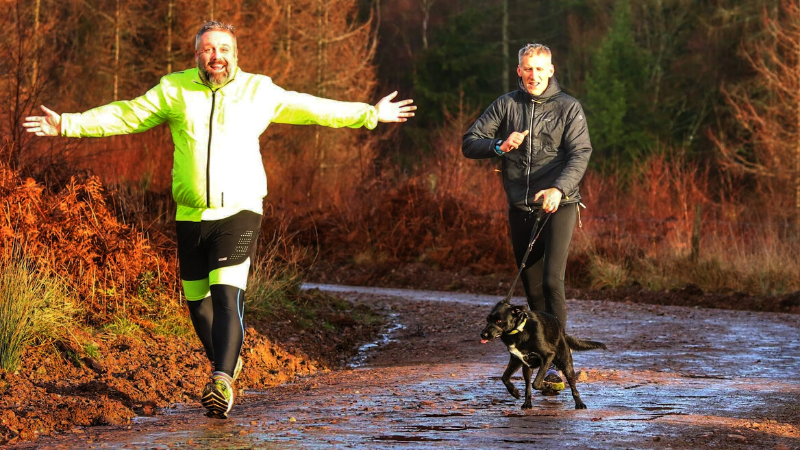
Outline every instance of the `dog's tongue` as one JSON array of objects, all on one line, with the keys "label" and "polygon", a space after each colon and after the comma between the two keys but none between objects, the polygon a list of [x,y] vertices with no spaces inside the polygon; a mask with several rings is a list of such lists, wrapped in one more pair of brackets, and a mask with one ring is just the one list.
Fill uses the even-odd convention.
[{"label": "dog's tongue", "polygon": [[481,341],[482,344],[484,344],[488,342],[490,341],[483,339]]}]

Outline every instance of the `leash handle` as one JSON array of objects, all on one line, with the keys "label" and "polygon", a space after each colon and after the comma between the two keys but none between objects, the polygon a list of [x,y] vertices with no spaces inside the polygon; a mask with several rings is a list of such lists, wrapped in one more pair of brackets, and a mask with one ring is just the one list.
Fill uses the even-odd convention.
[{"label": "leash handle", "polygon": [[541,220],[541,214],[542,210],[537,211],[536,223],[532,230],[531,239],[521,262],[520,267],[508,293],[504,301],[510,303],[516,285],[526,265],[526,262],[534,244],[543,230],[544,226],[552,213],[545,213],[544,221]]}]

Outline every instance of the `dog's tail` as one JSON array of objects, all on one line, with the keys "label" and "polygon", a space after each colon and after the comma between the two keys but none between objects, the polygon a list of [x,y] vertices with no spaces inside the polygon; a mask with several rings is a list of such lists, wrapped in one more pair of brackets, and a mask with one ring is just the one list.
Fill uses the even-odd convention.
[{"label": "dog's tail", "polygon": [[584,350],[601,349],[605,349],[607,348],[605,344],[601,342],[586,340],[582,340],[566,334],[566,340],[570,348],[570,349],[579,351]]}]

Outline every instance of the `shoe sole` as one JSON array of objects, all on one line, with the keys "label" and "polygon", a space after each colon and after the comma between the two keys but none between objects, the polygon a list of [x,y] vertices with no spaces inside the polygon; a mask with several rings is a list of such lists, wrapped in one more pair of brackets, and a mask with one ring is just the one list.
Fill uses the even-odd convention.
[{"label": "shoe sole", "polygon": [[207,411],[205,415],[206,417],[214,419],[218,419],[227,420],[228,418],[227,414],[220,414],[212,413],[211,411]]},{"label": "shoe sole", "polygon": [[204,391],[201,400],[202,405],[208,410],[206,416],[209,417],[226,419],[227,415],[230,410],[230,407],[227,400],[212,383],[210,389],[208,385]]}]

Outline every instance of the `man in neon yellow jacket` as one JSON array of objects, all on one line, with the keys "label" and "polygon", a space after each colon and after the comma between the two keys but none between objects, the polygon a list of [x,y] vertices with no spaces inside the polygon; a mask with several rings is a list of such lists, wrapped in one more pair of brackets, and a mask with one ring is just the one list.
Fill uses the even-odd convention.
[{"label": "man in neon yellow jacket", "polygon": [[239,69],[236,39],[232,25],[211,21],[202,25],[194,40],[197,68],[165,75],[158,85],[137,99],[115,102],[81,113],[60,115],[41,105],[45,116],[28,116],[23,126],[38,136],[95,137],[142,132],[165,122],[169,125],[175,145],[172,192],[177,205],[176,225],[181,278],[194,327],[214,368],[210,381],[204,388],[201,399],[211,417],[227,417],[234,400],[232,384],[241,372],[242,362],[239,356],[244,339],[243,312],[247,275],[253,258],[262,217],[262,201],[267,192],[267,182],[260,152],[259,137],[270,123],[315,124],[332,127],[375,128],[378,122],[406,122],[416,108],[411,100],[392,102],[397,92],[383,98],[377,105],[335,101],[283,90],[265,76],[247,73]]}]

